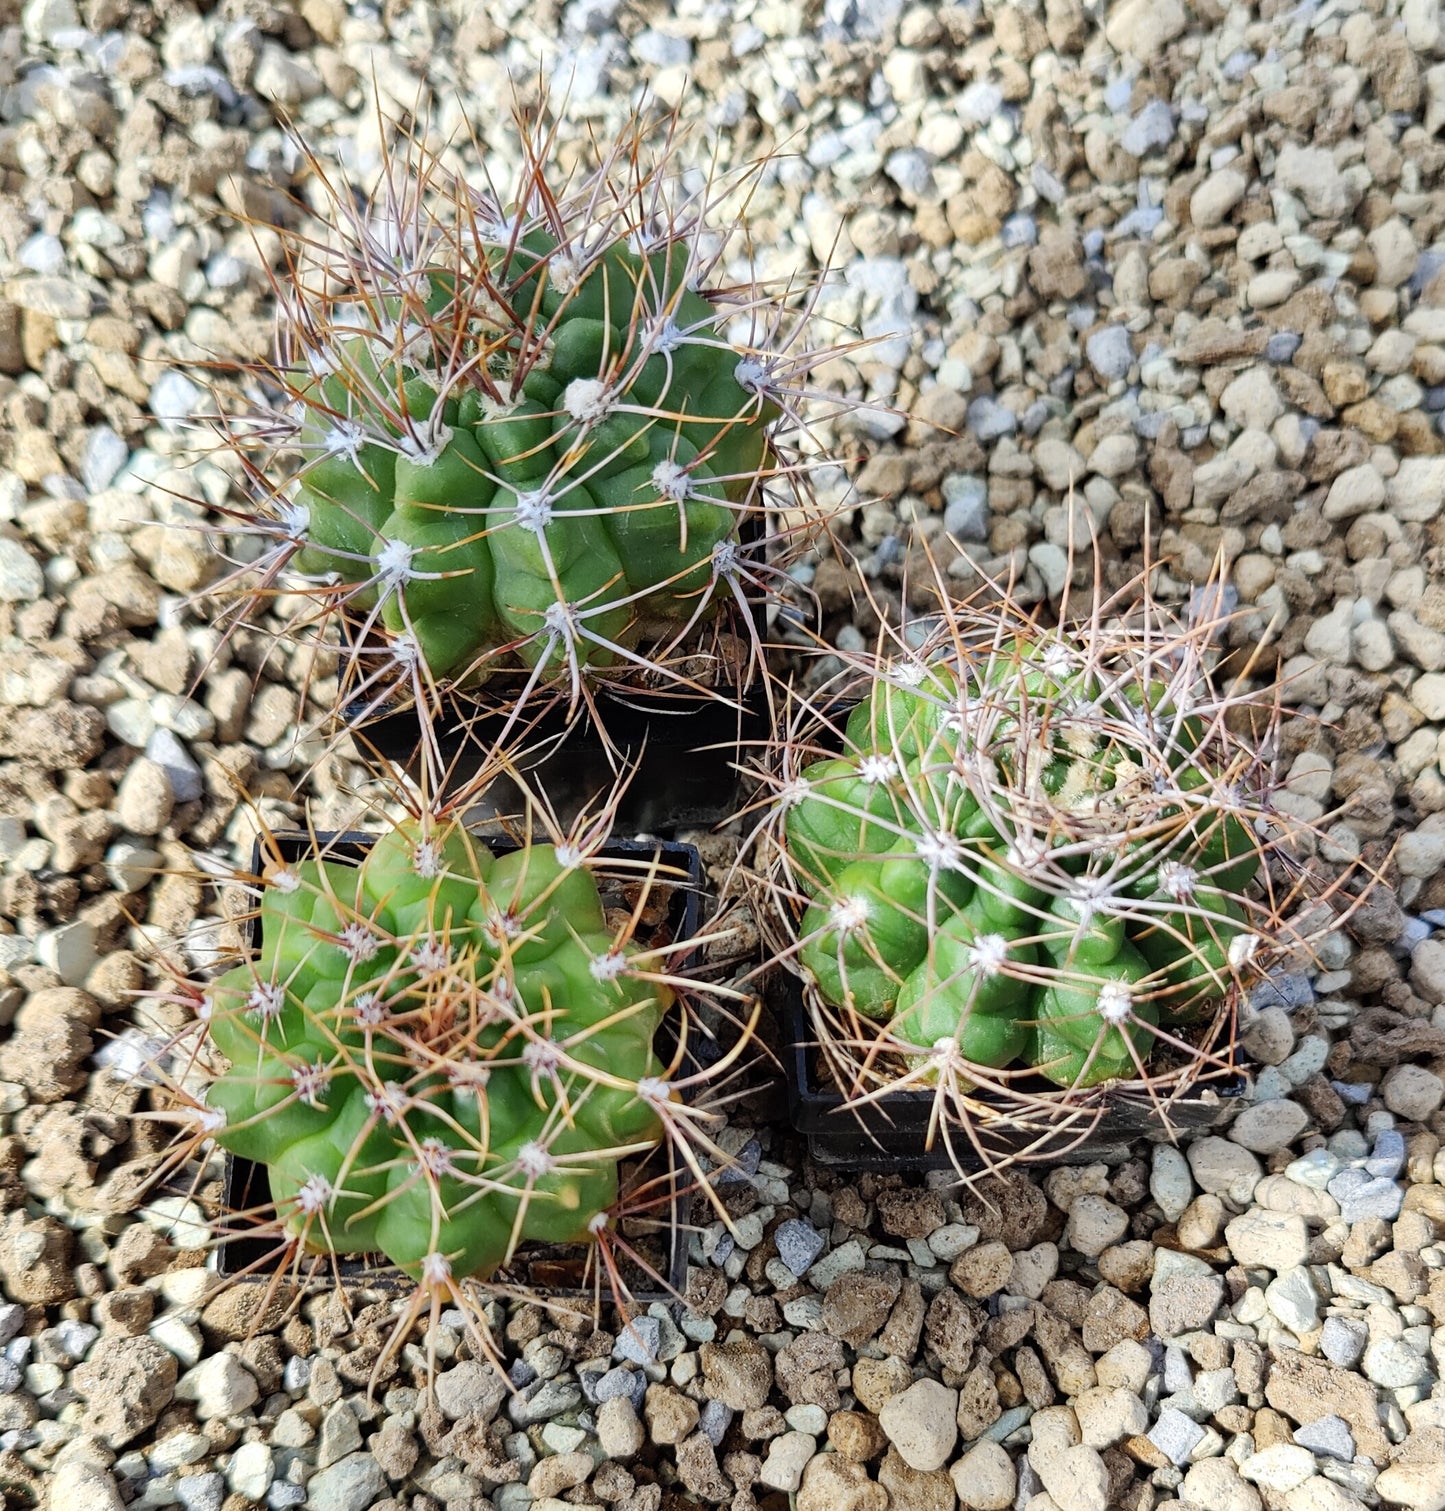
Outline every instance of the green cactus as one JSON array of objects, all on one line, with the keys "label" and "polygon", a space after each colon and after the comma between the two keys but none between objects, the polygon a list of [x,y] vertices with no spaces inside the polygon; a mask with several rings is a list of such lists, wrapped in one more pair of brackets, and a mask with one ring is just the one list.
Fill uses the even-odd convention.
[{"label": "green cactus", "polygon": [[204,1012],[210,1043],[229,1062],[207,1091],[208,1124],[221,1147],[266,1167],[278,1213],[288,1233],[312,1250],[337,1254],[379,1253],[416,1279],[491,1274],[523,1240],[587,1241],[618,1197],[618,1159],[660,1142],[670,1094],[652,1039],[673,992],[606,923],[595,879],[574,848],[533,844],[496,857],[458,825],[407,822],[386,833],[354,867],[319,851],[264,877],[257,953],[210,984]]},{"label": "green cactus", "polygon": [[1250,896],[1269,848],[1252,823],[1269,782],[1261,764],[1232,738],[1185,630],[1171,637],[1093,627],[1085,637],[1039,628],[1004,610],[977,614],[976,636],[963,638],[954,619],[932,645],[872,671],[837,754],[782,775],[770,832],[786,865],[779,878],[805,900],[795,955],[824,1008],[877,1020],[887,1041],[928,1078],[939,1055],[975,1071],[1031,1068],[1065,1089],[1146,1074],[1161,1031],[1174,1037],[1219,1001],[1272,926],[1269,909]]},{"label": "green cactus", "polygon": [[[816,359],[800,350],[796,316],[759,290],[709,290],[697,206],[667,187],[665,163],[638,177],[647,149],[640,124],[615,144],[593,176],[555,193],[541,179],[545,143],[537,126],[525,128],[538,155],[510,206],[472,187],[421,149],[391,165],[385,198],[359,212],[345,188],[332,189],[328,244],[296,239],[294,276],[279,297],[279,359],[266,375],[281,401],[226,433],[237,450],[262,452],[247,469],[262,498],[242,527],[269,542],[259,568],[267,603],[281,581],[313,597],[304,622],[337,616],[346,648],[342,695],[367,693],[367,714],[399,689],[424,705],[428,689],[476,687],[508,668],[532,685],[565,682],[575,692],[582,673],[656,672],[691,631],[763,583],[739,538],[744,518],[765,523],[761,484],[796,474],[774,436],[797,422],[798,383]],[[242,587],[241,614],[261,597],[243,572],[216,588]],[[748,339],[737,339],[738,314],[747,315]]]}]

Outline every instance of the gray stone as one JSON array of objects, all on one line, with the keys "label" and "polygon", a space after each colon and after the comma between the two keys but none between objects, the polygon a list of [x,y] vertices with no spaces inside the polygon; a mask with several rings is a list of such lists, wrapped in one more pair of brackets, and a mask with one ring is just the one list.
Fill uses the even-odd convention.
[{"label": "gray stone", "polygon": [[437,1376],[434,1389],[437,1406],[450,1421],[475,1416],[486,1422],[492,1420],[508,1393],[506,1382],[490,1363],[472,1360],[463,1362]]},{"label": "gray stone", "polygon": [[195,1416],[202,1421],[233,1416],[247,1410],[259,1400],[260,1392],[255,1378],[233,1354],[219,1353],[208,1357],[185,1374],[178,1383],[175,1392],[177,1399],[194,1401]]},{"label": "gray stone", "polygon": [[187,1511],[220,1511],[226,1492],[225,1480],[220,1473],[211,1472],[181,1477],[176,1483],[175,1491],[178,1502]]},{"label": "gray stone", "polygon": [[1147,1434],[1149,1441],[1175,1465],[1183,1465],[1204,1438],[1205,1430],[1177,1408],[1165,1406],[1161,1411],[1157,1421]]},{"label": "gray stone", "polygon": [[1153,151],[1166,147],[1173,141],[1175,133],[1175,115],[1169,105],[1160,99],[1150,99],[1119,135],[1119,143],[1124,151],[1135,157],[1142,157]]},{"label": "gray stone", "polygon": [[661,1324],[657,1318],[649,1315],[640,1315],[633,1318],[619,1333],[613,1351],[613,1358],[640,1365],[644,1365],[655,1362],[658,1358],[661,1341]]},{"label": "gray stone", "polygon": [[311,1511],[364,1511],[387,1493],[387,1480],[380,1466],[369,1452],[354,1453],[316,1474],[307,1484],[307,1504]]},{"label": "gray stone", "polygon": [[1362,1170],[1346,1169],[1341,1171],[1330,1181],[1327,1190],[1340,1204],[1342,1220],[1351,1225],[1366,1218],[1377,1217],[1391,1222],[1399,1215],[1404,1193],[1394,1180],[1381,1177],[1372,1177]]},{"label": "gray stone", "polygon": [[1321,1351],[1330,1362],[1343,1368],[1354,1369],[1362,1355],[1369,1336],[1368,1326],[1361,1320],[1334,1315],[1326,1318],[1321,1331],[1320,1343]]},{"label": "gray stone", "polygon": [[983,479],[965,474],[951,474],[943,479],[942,490],[945,502],[944,521],[945,530],[957,540],[967,543],[984,543],[989,538],[990,515],[987,494],[987,486]]},{"label": "gray stone", "polygon": [[1299,1428],[1293,1434],[1295,1442],[1315,1453],[1348,1463],[1353,1461],[1356,1451],[1354,1437],[1347,1422],[1339,1416],[1328,1415]]},{"label": "gray stone", "polygon": [[148,739],[145,749],[146,758],[163,768],[170,780],[172,791],[177,802],[186,802],[198,799],[204,795],[205,787],[201,769],[178,736],[171,729],[157,728]]},{"label": "gray stone", "polygon": [[800,1278],[815,1262],[825,1246],[826,1240],[811,1224],[799,1218],[790,1218],[779,1225],[774,1234],[774,1241],[780,1258],[794,1276]]},{"label": "gray stone", "polygon": [[45,580],[41,566],[20,543],[6,536],[0,535],[0,601],[27,602],[39,599],[45,591]]},{"label": "gray stone", "polygon": [[1085,351],[1088,361],[1099,375],[1110,382],[1125,378],[1134,359],[1129,331],[1123,325],[1115,323],[1097,329],[1085,341]]}]

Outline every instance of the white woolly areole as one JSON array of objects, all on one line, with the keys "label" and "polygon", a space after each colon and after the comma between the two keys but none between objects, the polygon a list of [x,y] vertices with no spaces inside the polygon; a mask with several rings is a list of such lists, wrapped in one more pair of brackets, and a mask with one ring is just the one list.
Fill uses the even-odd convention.
[{"label": "white woolly areole", "polygon": [[636,1089],[638,1097],[654,1105],[660,1105],[668,1103],[671,1097],[671,1088],[668,1082],[662,1078],[649,1076],[639,1079]]},{"label": "white woolly areole", "polygon": [[694,495],[692,479],[687,469],[669,459],[663,458],[655,467],[651,475],[651,482],[660,495],[676,503],[682,503]]},{"label": "white woolly areole", "polygon": [[1005,863],[1011,869],[1027,877],[1033,876],[1043,867],[1048,847],[1041,841],[1031,836],[1017,836],[1006,850]]},{"label": "white woolly areole", "polygon": [[377,994],[373,992],[364,992],[357,996],[352,1005],[352,1011],[358,1025],[364,1028],[375,1028],[385,1021],[387,1013]]},{"label": "white woolly areole", "polygon": [[192,1110],[192,1117],[200,1131],[206,1135],[213,1135],[226,1126],[227,1116],[224,1109],[200,1106]]},{"label": "white woolly areole", "polygon": [[246,1006],[248,1010],[257,1014],[264,1020],[274,1019],[281,1013],[285,1000],[285,988],[277,983],[257,983],[248,996]]},{"label": "white woolly areole", "polygon": [[383,1083],[379,1088],[365,1093],[365,1101],[369,1109],[380,1117],[387,1123],[393,1125],[407,1112],[411,1104],[409,1098],[390,1083]]},{"label": "white woolly areole", "polygon": [[1196,871],[1188,865],[1174,861],[1164,861],[1158,869],[1159,888],[1175,901],[1181,901],[1193,895],[1197,886],[1198,876]]},{"label": "white woolly areole", "polygon": [[391,636],[388,649],[392,663],[405,673],[413,671],[421,662],[421,647],[412,633],[406,630]]},{"label": "white woolly areole", "polygon": [[562,1057],[560,1047],[550,1040],[531,1040],[523,1049],[520,1057],[523,1063],[535,1074],[546,1074],[554,1072],[561,1062]]},{"label": "white woolly areole", "polygon": [[905,689],[915,688],[923,684],[927,674],[927,668],[916,662],[902,662],[888,668],[887,680],[896,686]]},{"label": "white woolly areole", "polygon": [[355,461],[367,438],[366,430],[358,421],[346,419],[337,419],[328,427],[323,438],[324,452],[330,456],[343,456]]},{"label": "white woolly areole", "polygon": [[195,1008],[197,1019],[203,1023],[208,1023],[212,1020],[215,1010],[214,999],[208,994],[203,994]]},{"label": "white woolly areole", "polygon": [[416,553],[413,546],[401,539],[384,539],[374,558],[376,565],[378,579],[387,587],[395,587],[410,581],[414,576],[412,564]]},{"label": "white woolly areole", "polygon": [[676,323],[671,315],[666,315],[652,327],[649,334],[648,343],[653,352],[670,354],[686,343],[687,338],[685,333]]},{"label": "white woolly areole", "polygon": [[554,512],[552,495],[544,488],[518,493],[515,514],[517,523],[539,535],[552,522]]},{"label": "white woolly areole", "polygon": [[538,1141],[530,1141],[519,1148],[516,1158],[517,1168],[530,1179],[536,1180],[547,1176],[556,1166],[556,1160],[549,1150]]},{"label": "white woolly areole", "polygon": [[442,873],[443,861],[441,847],[431,840],[424,840],[416,844],[413,851],[413,870],[422,879],[434,879]]},{"label": "white woolly areole", "polygon": [[433,938],[416,946],[411,952],[409,958],[411,964],[422,974],[433,974],[446,969],[450,963],[450,951],[444,943]]},{"label": "white woolly areole", "polygon": [[977,936],[969,947],[968,956],[970,965],[981,977],[988,979],[998,975],[1007,961],[1009,941],[1003,934],[995,933]]},{"label": "white woolly areole", "polygon": [[599,423],[607,417],[612,407],[608,386],[600,380],[589,378],[576,378],[569,383],[562,397],[562,407],[571,418],[581,424],[588,425]]},{"label": "white woolly areole", "polygon": [[900,765],[893,756],[881,754],[868,754],[860,759],[858,769],[860,779],[866,784],[873,785],[884,783],[897,777],[900,771]]},{"label": "white woolly areole", "polygon": [[457,1062],[447,1066],[446,1073],[448,1081],[454,1092],[474,1095],[479,1095],[489,1083],[491,1071],[487,1065],[470,1062]]},{"label": "white woolly areole", "polygon": [[1260,935],[1253,933],[1244,933],[1234,937],[1228,944],[1228,962],[1232,969],[1238,970],[1251,961],[1259,950],[1263,942]]},{"label": "white woolly areole", "polygon": [[962,872],[967,868],[962,845],[953,835],[945,833],[923,835],[915,844],[915,852],[918,858],[926,863],[934,871],[945,869]]},{"label": "white woolly areole", "polygon": [[957,1038],[950,1036],[946,1036],[934,1042],[929,1056],[930,1060],[941,1063],[946,1063],[952,1060],[958,1049]]},{"label": "white woolly areole", "polygon": [[627,957],[620,951],[615,949],[592,957],[589,963],[589,971],[594,980],[601,982],[614,981],[624,973],[627,967]]},{"label": "white woolly areole", "polygon": [[452,1274],[451,1262],[441,1253],[432,1253],[425,1256],[421,1262],[420,1271],[423,1284],[434,1287],[441,1287],[449,1284]]},{"label": "white woolly areole", "polygon": [[1101,984],[1098,993],[1098,1015],[1107,1023],[1117,1026],[1129,1021],[1132,1010],[1132,996],[1129,984],[1121,981],[1108,981]]},{"label": "white woolly areole", "polygon": [[1045,649],[1039,663],[1045,674],[1053,678],[1063,677],[1074,669],[1074,658],[1069,650],[1057,642],[1051,642]]},{"label": "white woolly areole", "polygon": [[440,458],[453,436],[453,430],[438,420],[428,422],[425,430],[419,434],[403,433],[397,444],[404,455],[419,466],[431,466]]},{"label": "white woolly areole", "polygon": [[286,868],[281,868],[272,873],[268,879],[268,883],[284,895],[294,894],[300,886],[300,879],[296,872]]},{"label": "white woolly areole", "polygon": [[324,1102],[329,1078],[327,1070],[319,1064],[305,1063],[292,1067],[291,1078],[299,1100],[312,1108],[320,1108]]},{"label": "white woolly areole", "polygon": [[588,1221],[587,1229],[590,1234],[596,1236],[607,1230],[610,1225],[610,1215],[604,1211],[599,1211]]},{"label": "white woolly areole", "polygon": [[778,790],[778,801],[782,807],[793,807],[812,796],[812,784],[800,776],[794,778]]},{"label": "white woolly areole", "polygon": [[836,932],[843,935],[854,933],[866,925],[871,914],[871,904],[867,898],[859,896],[841,898],[833,904],[829,911],[828,918],[830,927]]},{"label": "white woolly areole", "polygon": [[452,1173],[454,1169],[453,1158],[454,1150],[439,1138],[429,1137],[421,1142],[418,1153],[417,1167],[436,1178]]},{"label": "white woolly areole", "polygon": [[304,540],[310,527],[311,517],[309,506],[301,500],[285,500],[278,507],[278,522],[281,528],[281,532],[286,538],[299,542]]},{"label": "white woolly areole", "polygon": [[380,948],[380,942],[376,934],[359,921],[352,921],[343,928],[339,936],[341,948],[354,963],[365,963],[375,958]]},{"label": "white woolly areole", "polygon": [[559,601],[555,601],[546,607],[542,615],[543,624],[553,639],[563,639],[574,642],[579,636],[580,617],[573,605]]},{"label": "white woolly areole", "polygon": [[558,864],[566,870],[579,869],[585,862],[585,854],[579,846],[568,843],[563,843],[554,847],[554,853]]},{"label": "white woolly areole", "polygon": [[297,1208],[303,1214],[313,1216],[326,1209],[332,1202],[335,1192],[331,1183],[323,1174],[315,1173],[308,1176],[306,1180],[299,1188],[295,1199]]},{"label": "white woolly areole", "polygon": [[737,542],[731,539],[725,539],[715,543],[711,554],[712,570],[715,577],[730,577],[739,571],[742,558]]}]

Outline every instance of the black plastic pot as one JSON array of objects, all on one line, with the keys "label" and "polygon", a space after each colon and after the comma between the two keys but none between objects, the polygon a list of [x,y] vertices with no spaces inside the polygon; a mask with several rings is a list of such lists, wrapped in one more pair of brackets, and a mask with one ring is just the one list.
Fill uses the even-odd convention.
[{"label": "black plastic pot", "polygon": [[[998,1122],[979,1120],[975,1129],[988,1154],[973,1145],[965,1132],[955,1126],[947,1143],[935,1128],[931,1148],[928,1140],[937,1105],[931,1091],[897,1091],[865,1103],[851,1104],[836,1086],[822,1082],[816,1070],[819,1053],[800,980],[790,975],[776,980],[772,1000],[783,1030],[790,1119],[816,1162],[846,1170],[872,1171],[982,1169],[992,1163],[1025,1157],[1057,1163],[1121,1163],[1131,1156],[1139,1139],[1161,1140],[1175,1133],[1216,1128],[1233,1117],[1247,1079],[1241,1066],[1203,1076],[1187,1090],[1163,1097],[1168,1117],[1140,1082],[1115,1082],[1073,1095],[1046,1147],[1039,1147],[1039,1131],[1009,1127],[1010,1101],[997,1093],[977,1092],[976,1102],[999,1113]],[[1039,1076],[1035,1090],[1060,1096],[1059,1089]]]},{"label": "black plastic pot", "polygon": [[[673,841],[617,841],[599,850],[602,860],[659,859],[674,876],[657,878],[653,885],[669,887],[666,930],[671,939],[691,938],[699,929],[703,875],[698,849]],[[584,1286],[585,1252],[582,1246],[525,1244],[513,1265],[493,1278],[497,1284],[510,1284],[550,1296],[588,1298],[593,1294]],[[668,1146],[666,1171],[672,1190],[665,1236],[655,1267],[678,1296],[686,1292],[692,1176],[675,1162]],[[221,1222],[266,1206],[272,1198],[265,1166],[227,1154],[224,1165]],[[276,1250],[275,1238],[249,1237],[242,1232],[217,1244],[212,1252],[215,1273],[232,1280],[269,1280],[272,1272],[266,1261]],[[275,837],[276,850],[284,863],[298,862],[324,847],[328,859],[358,864],[377,837],[360,831],[337,834],[285,834]],[[409,1286],[383,1256],[340,1259],[333,1271],[328,1261],[320,1278],[340,1277],[345,1283],[383,1288]],[[621,1271],[633,1302],[640,1307],[676,1299],[640,1267],[630,1270],[625,1262]],[[243,944],[249,952],[260,947],[259,918],[249,920]],[[520,848],[515,841],[483,837],[495,854],[505,854]],[[265,859],[258,840],[252,856],[252,873],[261,874]],[[665,1172],[649,1165],[646,1174],[654,1179]],[[600,879],[605,903],[608,889],[605,877]]]},{"label": "black plastic pot", "polygon": [[[726,820],[738,807],[741,778],[737,765],[749,749],[769,737],[771,714],[764,687],[718,689],[711,699],[599,682],[593,690],[601,725],[585,710],[572,717],[563,698],[550,699],[528,716],[513,719],[513,709],[479,700],[435,733],[450,790],[455,790],[480,769],[500,742],[564,821],[611,790],[620,772],[633,772],[617,809],[615,824],[625,832],[670,834],[682,829],[707,827]],[[384,715],[362,727],[359,737],[401,767],[414,767],[419,757],[417,721],[411,712]],[[509,781],[499,777],[489,788],[489,797],[504,806],[514,798]]]}]

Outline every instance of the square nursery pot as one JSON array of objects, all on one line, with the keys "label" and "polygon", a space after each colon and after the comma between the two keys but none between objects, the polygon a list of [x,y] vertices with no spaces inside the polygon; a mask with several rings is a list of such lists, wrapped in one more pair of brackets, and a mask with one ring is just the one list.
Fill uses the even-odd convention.
[{"label": "square nursery pot", "polygon": [[[672,841],[616,841],[598,851],[603,861],[657,857],[682,879],[657,882],[668,889],[666,917],[657,930],[670,939],[689,938],[698,931],[703,873],[697,848]],[[519,1249],[513,1264],[493,1278],[497,1286],[512,1285],[555,1298],[591,1299],[591,1279],[585,1275],[586,1253],[583,1246],[525,1243]],[[669,1146],[664,1157],[673,1189],[666,1228],[653,1245],[634,1236],[634,1242],[678,1295],[685,1293],[688,1267],[691,1175],[674,1160]],[[212,1262],[216,1274],[233,1281],[268,1281],[273,1271],[264,1262],[276,1247],[274,1239],[239,1235],[225,1239],[214,1247]],[[227,1153],[224,1157],[221,1221],[269,1202],[271,1193],[265,1167]],[[348,1257],[318,1271],[318,1278],[329,1280],[338,1275],[344,1284],[373,1289],[403,1289],[412,1284],[396,1273],[383,1256]],[[313,844],[326,847],[329,859],[358,864],[376,837],[368,833],[318,834]],[[633,1304],[642,1308],[655,1303],[671,1304],[675,1299],[640,1268],[629,1268],[624,1256],[618,1256]],[[281,859],[289,863],[314,852],[312,838],[302,834],[282,834],[274,841]],[[259,919],[252,918],[245,929],[245,948],[253,952],[260,944]],[[514,841],[486,836],[485,841],[496,855],[519,849]],[[599,877],[604,904],[622,887]],[[260,874],[264,860],[258,840],[252,859],[253,873]],[[649,1167],[648,1176],[660,1175],[662,1169]],[[666,1018],[661,1033],[669,1031]]]},{"label": "square nursery pot", "polygon": [[[739,804],[741,778],[736,766],[745,750],[768,738],[772,728],[772,710],[761,673],[743,682],[723,681],[704,691],[669,683],[647,688],[622,678],[595,677],[590,688],[598,718],[585,705],[570,710],[567,691],[536,690],[520,713],[502,678],[472,694],[450,694],[447,717],[434,731],[450,790],[466,782],[501,742],[565,820],[612,787],[619,773],[636,768],[620,801],[615,825],[626,832],[669,834],[685,828],[709,827],[730,818]],[[414,767],[420,754],[416,717],[410,709],[383,710],[356,726],[358,738],[401,767]],[[763,598],[748,594],[750,628],[735,625],[740,607],[725,601],[720,619],[761,645],[766,640],[767,616]],[[744,546],[761,547],[762,523],[751,513],[743,520],[739,539]],[[503,777],[493,787],[505,802],[511,784]],[[519,673],[510,691],[519,692],[524,678]],[[345,712],[348,720],[361,710],[354,705]]]},{"label": "square nursery pot", "polygon": [[[771,733],[772,719],[765,688],[757,681],[748,688],[722,686],[710,697],[600,682],[592,689],[602,726],[584,709],[571,718],[564,698],[548,695],[535,712],[518,718],[507,728],[512,709],[479,699],[436,732],[449,787],[454,790],[480,769],[498,742],[505,739],[524,774],[546,795],[563,822],[613,787],[619,773],[634,770],[616,811],[616,828],[627,832],[670,834],[682,829],[710,827],[729,818],[739,806],[741,779],[737,763]],[[412,768],[419,755],[416,719],[409,710],[385,714],[361,727],[357,737],[400,766]],[[490,793],[505,807],[513,785],[503,776],[492,783]]]},{"label": "square nursery pot", "polygon": [[[999,1112],[999,1122],[977,1125],[990,1154],[987,1160],[959,1128],[953,1134],[951,1151],[937,1132],[928,1146],[936,1099],[931,1091],[896,1091],[852,1107],[822,1065],[803,983],[793,975],[774,975],[772,1002],[781,1027],[790,1119],[816,1162],[843,1170],[871,1171],[981,1169],[1023,1158],[1054,1163],[1122,1163],[1133,1155],[1140,1138],[1158,1142],[1184,1132],[1213,1129],[1231,1120],[1247,1083],[1238,1047],[1229,1041],[1234,1012],[1221,1012],[1208,1031],[1225,1066],[1207,1070],[1185,1089],[1160,1098],[1167,1104],[1167,1121],[1143,1082],[1112,1082],[1070,1095],[1069,1107],[1078,1112],[1039,1147],[1039,1133],[1008,1126],[1009,1100],[995,1092],[977,1091],[975,1101]],[[1038,1076],[1027,1088],[1062,1098],[1062,1090]]]}]

